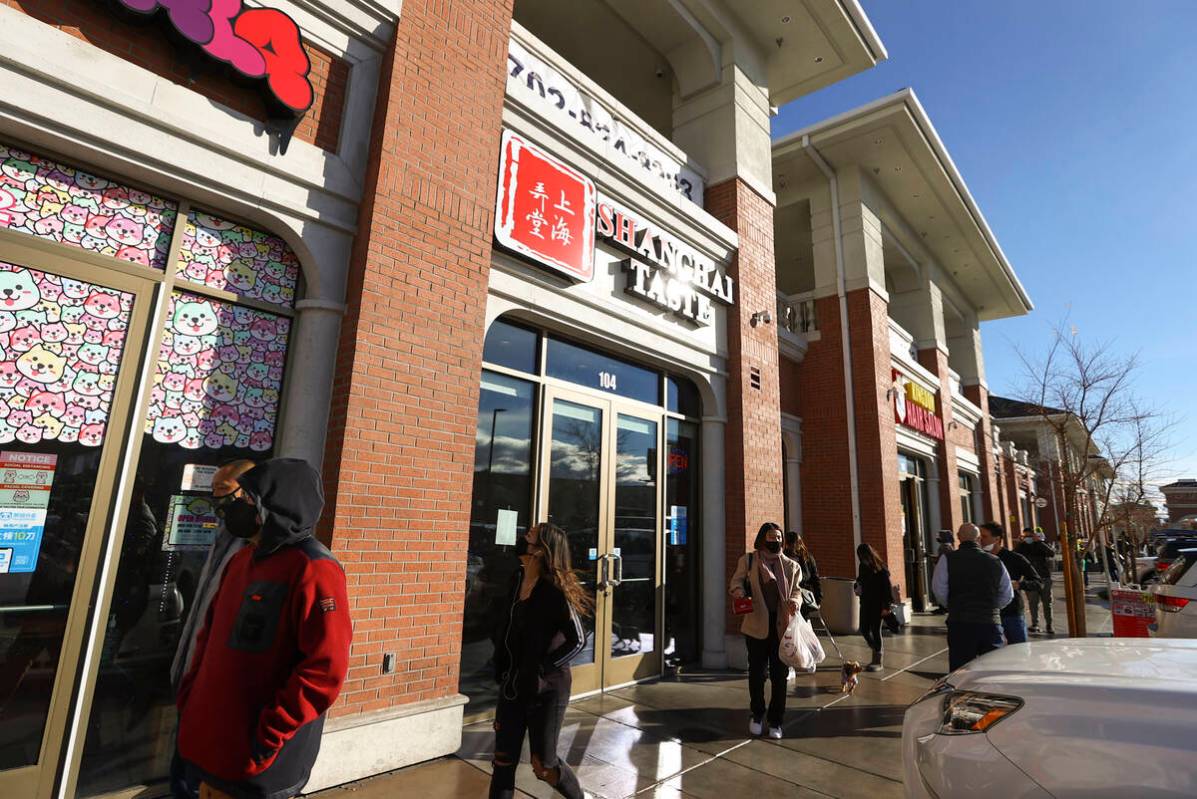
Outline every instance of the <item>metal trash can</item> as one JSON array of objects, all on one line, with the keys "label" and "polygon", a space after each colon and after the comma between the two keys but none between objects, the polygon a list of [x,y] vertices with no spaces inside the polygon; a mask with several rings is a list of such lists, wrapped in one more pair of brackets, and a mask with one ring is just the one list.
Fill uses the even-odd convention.
[{"label": "metal trash can", "polygon": [[859,629],[859,602],[853,591],[854,580],[849,578],[821,577],[822,598],[821,615],[829,630],[834,634],[856,634]]}]

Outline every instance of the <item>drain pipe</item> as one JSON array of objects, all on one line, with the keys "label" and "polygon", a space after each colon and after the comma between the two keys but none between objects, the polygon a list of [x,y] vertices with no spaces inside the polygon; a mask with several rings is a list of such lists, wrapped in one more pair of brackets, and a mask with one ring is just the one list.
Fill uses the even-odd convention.
[{"label": "drain pipe", "polygon": [[841,343],[843,366],[847,428],[854,547],[859,546],[862,541],[856,425],[856,417],[854,405],[854,384],[851,359],[842,234],[841,212],[839,199],[838,176],[810,141],[808,135],[803,135],[801,142],[802,148],[828,180],[830,188],[838,299],[839,303]]}]

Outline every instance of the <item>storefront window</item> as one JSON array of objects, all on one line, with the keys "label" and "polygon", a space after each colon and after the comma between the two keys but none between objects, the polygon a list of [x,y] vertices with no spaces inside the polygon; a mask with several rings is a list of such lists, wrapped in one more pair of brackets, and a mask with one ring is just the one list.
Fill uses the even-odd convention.
[{"label": "storefront window", "polygon": [[493,666],[493,634],[501,623],[505,600],[512,576],[518,564],[514,552],[515,540],[526,532],[532,516],[533,427],[535,416],[535,384],[487,371],[482,376],[477,422],[476,447],[469,544],[466,561],[465,594],[459,690],[471,700],[467,711],[472,715],[492,708],[497,698]]},{"label": "storefront window", "polygon": [[657,372],[602,353],[551,337],[548,342],[546,374],[589,388],[655,405],[661,404],[660,376]]},{"label": "storefront window", "polygon": [[670,663],[693,662],[700,656],[699,615],[695,610],[700,607],[700,564],[698,518],[699,503],[698,426],[690,422],[670,418],[667,422],[666,489],[665,595],[666,599],[665,624],[665,655]]},{"label": "storefront window", "polygon": [[485,339],[483,357],[484,362],[531,374],[538,373],[539,336],[536,332],[501,320],[496,320],[491,326]]},{"label": "storefront window", "polygon": [[697,417],[701,415],[701,403],[698,391],[694,384],[688,380],[670,375],[666,377],[666,409],[671,412],[678,413],[686,416]]},{"label": "storefront window", "polygon": [[959,497],[961,507],[962,519],[967,522],[977,522],[973,499],[973,476],[962,473],[958,475]]},{"label": "storefront window", "polygon": [[[177,719],[170,673],[182,630],[196,600],[199,576],[216,531],[217,520],[208,501],[214,468],[238,459],[260,461],[272,457],[291,323],[285,309],[293,306],[298,264],[279,239],[206,214],[188,214],[192,249],[179,262],[178,278],[196,284],[194,290],[172,292],[149,396],[149,405],[92,703],[79,778],[79,795],[88,796],[164,779],[169,771]],[[280,306],[276,314],[206,294],[204,288],[235,292],[246,299]],[[202,263],[207,271],[202,275],[193,268]]]},{"label": "storefront window", "polygon": [[79,560],[95,492],[103,443],[112,407],[115,383],[125,352],[124,334],[132,306],[132,294],[0,261],[0,429],[0,614],[0,770],[36,764],[51,702]]}]

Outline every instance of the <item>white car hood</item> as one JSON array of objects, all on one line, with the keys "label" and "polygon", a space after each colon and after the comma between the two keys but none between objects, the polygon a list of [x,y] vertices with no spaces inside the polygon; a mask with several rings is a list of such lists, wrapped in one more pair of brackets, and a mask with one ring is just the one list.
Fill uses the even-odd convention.
[{"label": "white car hood", "polygon": [[947,678],[955,688],[1018,696],[1025,705],[986,733],[991,743],[1020,769],[1059,799],[1085,799],[1197,795],[1197,773],[1192,770],[1197,742],[1197,640],[1163,639],[1061,639],[1008,646],[974,661]]}]

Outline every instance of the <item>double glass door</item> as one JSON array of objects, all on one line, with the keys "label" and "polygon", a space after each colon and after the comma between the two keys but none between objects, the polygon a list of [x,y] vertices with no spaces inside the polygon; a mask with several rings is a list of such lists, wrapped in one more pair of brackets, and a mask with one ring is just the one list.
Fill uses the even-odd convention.
[{"label": "double glass door", "polygon": [[539,517],[561,527],[569,538],[573,565],[595,602],[595,613],[583,622],[588,632],[587,648],[573,661],[575,694],[620,685],[661,672],[662,582],[659,556],[662,539],[662,418],[621,400],[600,398],[556,388],[548,388],[545,401],[541,488],[538,500]]}]

